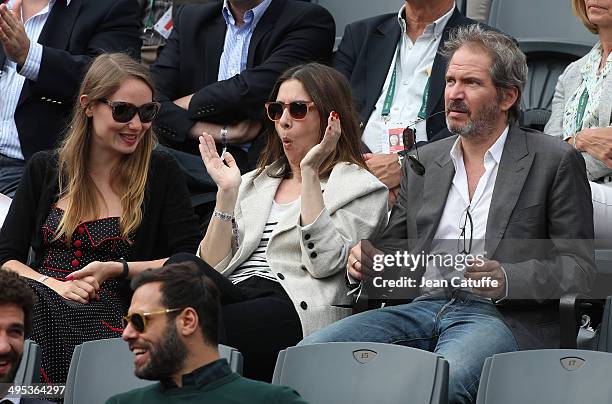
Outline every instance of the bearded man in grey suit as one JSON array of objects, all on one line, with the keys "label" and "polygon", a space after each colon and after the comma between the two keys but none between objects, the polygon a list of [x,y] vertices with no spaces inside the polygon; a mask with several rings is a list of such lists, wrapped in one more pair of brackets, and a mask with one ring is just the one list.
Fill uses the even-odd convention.
[{"label": "bearded man in grey suit", "polygon": [[[400,194],[382,239],[373,244],[380,246],[403,240],[403,249],[424,260],[408,268],[397,278],[397,263],[383,272],[372,272],[381,261],[381,252],[365,241],[352,249],[348,262],[348,275],[358,280],[372,276],[371,290],[384,286],[382,278],[389,274],[404,283],[396,283],[390,297],[410,298],[412,302],[370,311],[346,318],[306,338],[301,344],[331,341],[364,341],[396,343],[439,353],[450,363],[449,398],[451,403],[475,403],[479,378],[485,358],[499,352],[559,346],[558,304],[549,302],[566,293],[587,292],[594,274],[592,204],[583,160],[578,152],[563,142],[540,133],[521,130],[515,125],[519,112],[519,102],[527,74],[525,56],[511,39],[502,34],[471,26],[459,28],[444,45],[449,62],[446,74],[445,101],[446,119],[449,130],[458,135],[423,146],[417,155],[404,160]],[[450,265],[435,258],[442,255],[454,257],[456,263]]]}]

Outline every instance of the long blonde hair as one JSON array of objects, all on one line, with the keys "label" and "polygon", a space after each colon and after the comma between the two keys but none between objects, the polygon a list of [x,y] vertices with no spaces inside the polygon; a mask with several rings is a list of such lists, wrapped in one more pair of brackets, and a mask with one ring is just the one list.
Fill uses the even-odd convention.
[{"label": "long blonde hair", "polygon": [[[87,167],[92,135],[92,119],[87,116],[85,111],[88,106],[114,94],[127,79],[136,79],[142,81],[154,92],[154,86],[146,68],[125,54],[119,53],[99,55],[93,62],[85,76],[78,95],[87,95],[87,105],[81,105],[80,100],[76,100],[69,129],[59,151],[58,162],[58,171],[59,199],[65,198],[68,203],[58,227],[55,240],[66,234],[68,242],[78,225],[86,218],[99,218],[100,208],[97,196],[101,196],[101,192],[97,187],[89,174]],[[140,141],[133,153],[123,156],[119,163],[111,169],[111,187],[121,198],[121,211],[120,223],[121,235],[125,238],[138,227],[142,219],[142,209],[151,155],[156,139],[150,127]]]}]

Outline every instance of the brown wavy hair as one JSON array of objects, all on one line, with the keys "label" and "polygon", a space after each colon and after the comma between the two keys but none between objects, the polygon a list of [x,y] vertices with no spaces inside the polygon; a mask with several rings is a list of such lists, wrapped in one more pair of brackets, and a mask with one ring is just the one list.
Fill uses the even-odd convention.
[{"label": "brown wavy hair", "polygon": [[[59,151],[58,166],[59,199],[66,198],[68,203],[57,230],[56,240],[65,234],[69,243],[74,231],[84,218],[99,217],[100,209],[97,197],[102,195],[87,171],[87,162],[91,145],[92,129],[92,119],[87,116],[85,111],[88,106],[114,94],[127,79],[134,79],[142,81],[154,92],[154,87],[147,69],[124,53],[110,53],[98,56],[92,63],[80,87],[79,96],[87,94],[87,105],[81,105],[79,99],[76,100],[69,129]],[[124,156],[111,172],[111,186],[114,192],[121,196],[121,208],[120,227],[122,236],[128,238],[129,233],[138,227],[142,219],[142,209],[151,155],[156,139],[150,127],[140,141],[133,153]]]},{"label": "brown wavy hair", "polygon": [[[341,161],[355,164],[367,170],[366,164],[361,153],[361,132],[359,126],[359,119],[353,101],[349,82],[343,75],[332,68],[318,63],[309,63],[291,68],[283,73],[276,82],[269,98],[270,101],[276,101],[280,86],[286,81],[294,79],[300,82],[315,104],[320,116],[320,128],[319,141],[321,140],[328,123],[328,117],[332,111],[336,111],[340,117],[342,132],[335,150],[321,165],[319,172],[319,178],[328,178],[334,166]],[[267,144],[258,161],[257,168],[257,174],[263,172],[269,164],[277,161],[281,164],[278,169],[273,172],[269,169],[267,173],[272,178],[287,178],[291,176],[291,169],[283,149],[282,142],[275,129],[273,122],[266,118],[266,128]]]}]

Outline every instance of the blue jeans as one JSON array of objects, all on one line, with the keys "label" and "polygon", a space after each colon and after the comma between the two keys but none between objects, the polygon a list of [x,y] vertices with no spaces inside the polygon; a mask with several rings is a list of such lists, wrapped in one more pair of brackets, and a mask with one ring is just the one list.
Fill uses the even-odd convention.
[{"label": "blue jeans", "polygon": [[24,160],[10,158],[0,154],[0,193],[13,198],[24,173],[26,164]]},{"label": "blue jeans", "polygon": [[438,300],[420,299],[407,304],[363,312],[343,319],[305,338],[299,345],[306,345],[315,343],[348,341],[361,342],[375,342],[399,344],[433,352],[442,355],[449,363],[449,403],[475,403],[480,375],[486,358],[496,353],[516,351],[518,346],[511,331],[494,305],[489,301],[461,291],[455,291],[450,300]]}]

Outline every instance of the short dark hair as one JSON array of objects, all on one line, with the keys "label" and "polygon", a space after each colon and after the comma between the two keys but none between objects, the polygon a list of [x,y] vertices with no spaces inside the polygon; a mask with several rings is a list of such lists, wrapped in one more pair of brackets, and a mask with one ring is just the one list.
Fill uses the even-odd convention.
[{"label": "short dark hair", "polygon": [[24,280],[15,272],[3,267],[0,271],[0,304],[13,304],[19,306],[23,310],[24,316],[25,335],[30,335],[32,324],[32,313],[33,307],[36,302],[36,296]]},{"label": "short dark hair", "polygon": [[[216,286],[208,277],[201,273],[195,264],[186,262],[172,264],[158,268],[143,271],[131,280],[131,287],[134,291],[145,283],[160,282],[161,302],[166,308],[185,308],[190,307],[194,309],[198,315],[200,325],[205,342],[216,347],[218,343],[218,327],[220,306],[219,299],[219,292]],[[168,313],[169,316],[177,316],[180,312]]]}]

